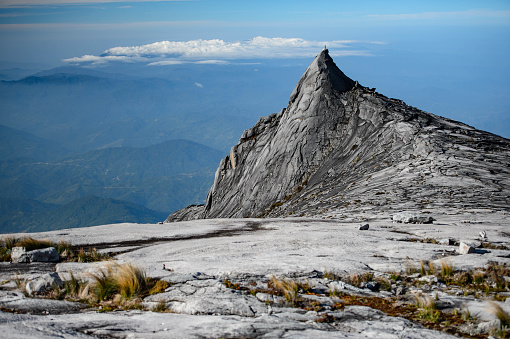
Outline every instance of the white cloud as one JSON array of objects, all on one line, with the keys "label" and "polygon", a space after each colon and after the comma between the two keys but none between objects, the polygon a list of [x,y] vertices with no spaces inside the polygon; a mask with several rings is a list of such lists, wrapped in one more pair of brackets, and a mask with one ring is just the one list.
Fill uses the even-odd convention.
[{"label": "white cloud", "polygon": [[254,59],[292,58],[303,57],[313,57],[326,45],[333,56],[359,55],[364,56],[371,55],[367,50],[353,50],[352,45],[365,44],[381,44],[381,42],[373,41],[340,40],[328,41],[314,41],[297,38],[268,38],[259,36],[250,40],[230,42],[218,39],[206,40],[176,41],[162,41],[140,46],[122,47],[116,47],[108,49],[100,56],[87,55],[64,60],[71,63],[92,62],[96,63],[110,61],[150,61],[151,66],[171,65],[183,63],[220,64],[229,64],[227,60]]},{"label": "white cloud", "polygon": [[105,63],[110,61],[117,62],[141,62],[146,61],[146,58],[142,58],[140,57],[136,58],[132,58],[125,56],[101,56],[85,55],[81,57],[76,57],[63,60],[70,63],[85,63],[100,64]]},{"label": "white cloud", "polygon": [[[163,60],[165,61],[152,62],[147,65],[150,66],[160,66],[173,65],[177,65],[186,63],[185,61],[173,60]],[[67,61],[66,59],[65,61]]]},{"label": "white cloud", "polygon": [[226,65],[230,64],[230,62],[223,60],[204,60],[195,62],[197,64],[211,64]]},{"label": "white cloud", "polygon": [[203,85],[201,83],[195,82],[195,85],[200,88],[203,88]]}]

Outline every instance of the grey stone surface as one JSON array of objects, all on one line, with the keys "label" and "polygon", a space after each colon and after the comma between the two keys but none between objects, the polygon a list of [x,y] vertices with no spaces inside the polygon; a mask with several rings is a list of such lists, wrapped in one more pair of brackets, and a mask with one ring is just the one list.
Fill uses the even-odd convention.
[{"label": "grey stone surface", "polygon": [[26,290],[29,295],[33,295],[39,293],[45,292],[51,290],[54,286],[63,287],[63,282],[59,277],[58,273],[48,273],[36,279],[31,281],[26,284]]},{"label": "grey stone surface", "polygon": [[[79,303],[64,301],[45,299],[28,298],[23,293],[14,291],[4,291],[0,290],[0,308],[21,313],[39,314],[48,315],[62,314],[78,312],[83,309],[87,308],[89,306]],[[0,337],[3,337],[1,333]]]},{"label": "grey stone surface", "polygon": [[391,219],[395,222],[403,223],[424,224],[428,224],[433,223],[434,219],[430,216],[426,215],[424,215],[414,212],[401,212],[399,213],[395,213]]}]

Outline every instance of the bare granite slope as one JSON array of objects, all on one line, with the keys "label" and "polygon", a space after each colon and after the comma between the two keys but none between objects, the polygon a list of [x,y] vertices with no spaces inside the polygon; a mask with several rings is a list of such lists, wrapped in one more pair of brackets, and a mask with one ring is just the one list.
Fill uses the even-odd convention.
[{"label": "bare granite slope", "polygon": [[194,206],[171,214],[166,222],[207,218],[307,216],[339,217],[348,212],[365,208],[386,210],[415,209],[442,207],[472,208],[485,207],[507,210],[510,205],[510,140],[431,114],[407,105],[400,100],[388,98],[351,80],[335,65],[325,48],[309,66],[291,95],[288,106],[279,113],[261,118],[254,127],[244,132],[239,142],[220,163],[205,206]]}]

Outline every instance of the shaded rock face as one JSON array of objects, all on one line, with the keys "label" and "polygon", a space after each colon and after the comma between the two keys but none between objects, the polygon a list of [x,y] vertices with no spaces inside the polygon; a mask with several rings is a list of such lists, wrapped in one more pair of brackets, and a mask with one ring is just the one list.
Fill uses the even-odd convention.
[{"label": "shaded rock face", "polygon": [[355,82],[342,73],[324,49],[309,66],[291,95],[288,106],[279,113],[261,118],[254,127],[244,132],[239,142],[221,162],[205,205],[171,215],[166,222],[202,218],[313,216],[335,217],[350,209],[364,207],[391,209],[419,209],[436,206],[449,207],[487,207],[508,209],[510,205],[510,140],[478,130],[464,124],[421,111],[399,100],[388,98]]}]

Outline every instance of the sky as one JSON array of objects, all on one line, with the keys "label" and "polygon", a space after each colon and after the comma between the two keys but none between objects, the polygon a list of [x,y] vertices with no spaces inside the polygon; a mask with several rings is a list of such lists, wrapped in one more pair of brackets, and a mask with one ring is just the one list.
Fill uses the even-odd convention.
[{"label": "sky", "polygon": [[[282,61],[293,58],[302,58],[309,61],[326,45],[340,68],[348,75],[370,85],[384,88],[389,96],[415,98],[417,93],[405,93],[408,87],[451,89],[465,87],[463,94],[471,96],[470,88],[504,88],[496,97],[500,102],[497,110],[510,128],[510,119],[504,109],[508,104],[508,80],[510,73],[510,0],[433,0],[421,1],[399,0],[392,1],[366,0],[362,1],[324,0],[309,1],[295,0],[266,0],[250,1],[228,0],[154,1],[79,0],[0,0],[0,68],[29,67],[44,69],[68,64],[95,67],[114,62],[126,63],[140,62],[152,66],[167,66],[186,63],[223,64],[249,62],[254,59],[272,59]],[[481,117],[471,117],[469,122],[476,122]]]},{"label": "sky", "polygon": [[[510,0],[414,1],[299,1],[269,1],[265,0],[251,1],[226,0],[161,1],[73,0],[0,0],[0,62],[37,63],[43,65],[53,65],[85,56],[93,56],[113,59],[142,57],[152,46],[150,57],[161,56],[160,60],[191,59],[197,60],[271,57],[276,58],[314,56],[321,44],[328,44],[333,55],[377,56],[387,49],[400,49],[405,52],[448,53],[454,52],[476,54],[478,48],[493,47],[498,54],[508,55],[510,24]],[[138,53],[127,53],[126,47],[140,47]],[[186,53],[187,48],[195,49]]]}]

